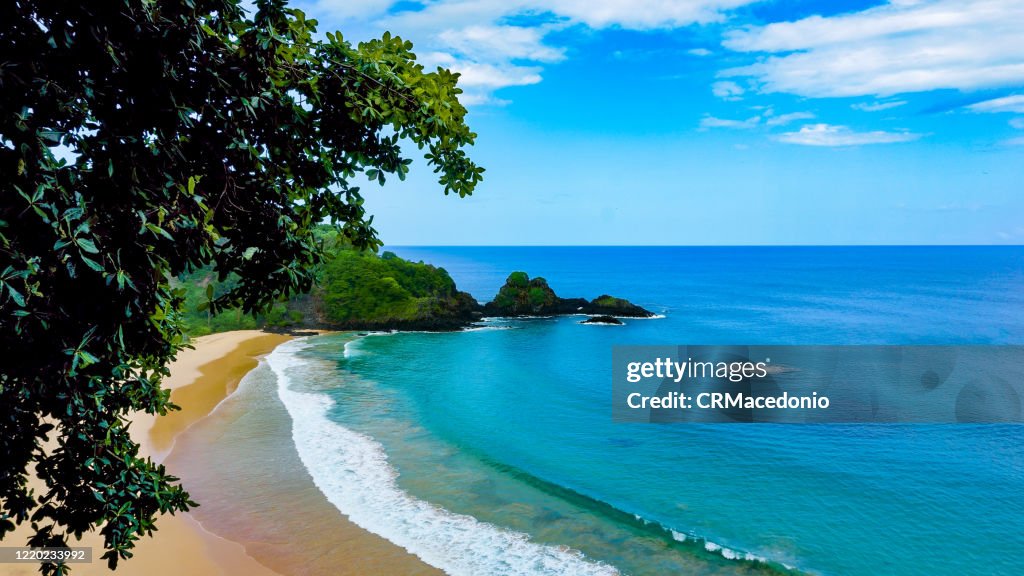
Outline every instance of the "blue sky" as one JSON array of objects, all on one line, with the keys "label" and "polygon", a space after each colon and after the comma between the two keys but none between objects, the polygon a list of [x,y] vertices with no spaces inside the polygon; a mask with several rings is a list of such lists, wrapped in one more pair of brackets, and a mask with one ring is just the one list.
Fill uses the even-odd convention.
[{"label": "blue sky", "polygon": [[453,245],[472,244],[1024,244],[1024,3],[1019,0],[770,1],[728,0],[431,0],[427,2],[378,0],[319,0],[294,3],[320,22],[321,31],[340,29],[349,40],[367,39],[387,30],[413,41],[422,62],[460,70],[471,127],[480,135],[472,154],[489,171],[473,198],[444,197],[421,162],[407,182],[363,187],[377,228],[386,244]]}]

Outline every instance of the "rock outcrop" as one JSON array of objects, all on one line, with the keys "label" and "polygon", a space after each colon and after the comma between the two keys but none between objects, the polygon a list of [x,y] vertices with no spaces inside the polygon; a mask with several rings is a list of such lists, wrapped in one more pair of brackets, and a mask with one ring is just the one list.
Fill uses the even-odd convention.
[{"label": "rock outcrop", "polygon": [[580,298],[560,298],[550,287],[545,279],[539,277],[531,279],[525,272],[518,271],[511,273],[493,300],[482,307],[483,315],[492,317],[545,316],[577,314],[618,317],[635,317],[644,318],[654,316],[651,312],[624,299],[603,295],[591,301]]},{"label": "rock outcrop", "polygon": [[594,316],[580,322],[580,324],[594,324],[617,325],[621,325],[624,323],[620,320],[612,316]]}]

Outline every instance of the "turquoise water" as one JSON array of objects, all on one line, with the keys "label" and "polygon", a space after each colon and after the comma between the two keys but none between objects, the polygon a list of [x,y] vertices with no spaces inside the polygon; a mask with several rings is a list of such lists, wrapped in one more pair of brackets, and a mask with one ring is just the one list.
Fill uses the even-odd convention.
[{"label": "turquoise water", "polygon": [[[281,396],[296,422],[295,439],[306,465],[337,506],[367,528],[389,537],[452,573],[524,573],[734,574],[797,570],[820,574],[1019,574],[1024,564],[1024,427],[1005,425],[804,425],[629,425],[612,423],[610,403],[611,346],[621,344],[695,344],[1024,343],[1024,249],[1017,247],[927,248],[398,248],[398,255],[445,266],[461,288],[487,300],[514,268],[545,276],[560,295],[593,297],[608,291],[666,315],[664,319],[627,321],[622,327],[580,326],[577,318],[490,321],[485,329],[449,334],[338,335],[303,341],[270,359],[284,382]],[[389,489],[363,494],[368,477]]]}]

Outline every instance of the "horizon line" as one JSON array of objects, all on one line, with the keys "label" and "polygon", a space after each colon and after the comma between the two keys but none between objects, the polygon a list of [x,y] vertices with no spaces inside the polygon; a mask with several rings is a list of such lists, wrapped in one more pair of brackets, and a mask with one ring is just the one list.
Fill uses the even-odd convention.
[{"label": "horizon line", "polygon": [[589,247],[600,248],[696,248],[933,248],[1002,247],[1007,248],[1024,247],[1024,244],[982,244],[977,244],[383,244],[381,248],[393,247],[398,248],[515,248],[585,248]]}]

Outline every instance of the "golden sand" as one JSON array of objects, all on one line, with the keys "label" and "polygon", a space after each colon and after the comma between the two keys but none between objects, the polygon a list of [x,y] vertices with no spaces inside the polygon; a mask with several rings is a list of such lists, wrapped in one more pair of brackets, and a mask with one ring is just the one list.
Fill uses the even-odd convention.
[{"label": "golden sand", "polygon": [[[256,331],[238,331],[204,336],[193,341],[194,349],[182,351],[170,368],[171,375],[163,384],[172,390],[171,399],[183,409],[160,418],[141,413],[132,417],[132,430],[144,453],[161,462],[170,456],[168,470],[179,477],[196,500],[212,509],[228,510],[228,515],[234,515],[234,506],[241,521],[233,525],[221,523],[212,531],[201,525],[203,506],[189,513],[159,517],[154,538],[143,538],[134,550],[134,558],[120,563],[116,572],[110,573],[99,559],[103,551],[101,538],[92,532],[73,545],[93,547],[93,563],[72,565],[72,575],[116,574],[124,576],[218,575],[231,576],[290,576],[294,574],[426,574],[437,572],[401,548],[354,525],[329,504],[301,467],[294,468],[287,483],[278,482],[265,498],[256,498],[263,512],[276,501],[287,501],[287,509],[262,522],[257,510],[244,510],[245,502],[234,502],[235,487],[219,478],[204,478],[209,470],[185,464],[191,460],[188,447],[215,444],[219,438],[205,438],[204,429],[223,431],[225,423],[218,413],[210,412],[236,389],[243,376],[258,365],[259,358],[290,337]],[[35,564],[0,565],[0,574],[31,576],[38,573]],[[275,449],[288,456],[293,451],[289,429],[275,430]],[[2,542],[6,546],[22,545],[28,536],[24,525]],[[188,429],[190,439],[179,446],[176,441]],[[199,495],[192,486],[202,486]]]}]

